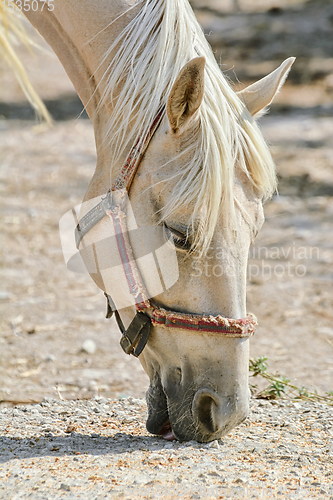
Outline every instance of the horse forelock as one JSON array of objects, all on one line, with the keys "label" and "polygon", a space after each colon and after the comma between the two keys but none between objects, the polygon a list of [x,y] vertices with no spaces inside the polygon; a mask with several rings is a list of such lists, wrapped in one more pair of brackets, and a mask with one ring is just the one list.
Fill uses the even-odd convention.
[{"label": "horse forelock", "polygon": [[276,187],[275,167],[267,146],[256,123],[221,71],[187,0],[141,0],[134,7],[140,7],[137,13],[116,39],[104,56],[108,68],[104,74],[104,90],[100,105],[110,102],[112,109],[105,139],[112,145],[114,165],[120,159],[129,143],[134,143],[146,135],[161,106],[165,106],[175,80],[185,64],[195,57],[204,56],[206,60],[204,97],[199,112],[199,124],[187,145],[193,152],[190,159],[179,173],[172,197],[162,213],[166,219],[189,203],[193,204],[192,223],[201,220],[200,230],[196,231],[193,245],[200,250],[208,249],[222,207],[232,215],[234,206],[234,196],[233,189],[236,164],[244,173],[262,198],[270,198]]}]

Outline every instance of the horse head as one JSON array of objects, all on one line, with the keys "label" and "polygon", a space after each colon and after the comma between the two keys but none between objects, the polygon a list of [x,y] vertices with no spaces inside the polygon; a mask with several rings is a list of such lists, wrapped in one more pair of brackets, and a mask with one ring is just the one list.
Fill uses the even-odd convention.
[{"label": "horse head", "polygon": [[[179,279],[169,290],[153,299],[158,306],[175,311],[216,316],[220,314],[228,318],[242,318],[246,316],[246,273],[249,248],[263,223],[262,193],[249,174],[236,162],[232,188],[234,204],[231,208],[220,202],[209,245],[203,240],[210,228],[204,225],[210,208],[204,205],[213,201],[214,191],[207,182],[206,192],[202,192],[203,186],[198,185],[196,194],[190,200],[182,199],[180,183],[186,183],[186,179],[179,180],[179,173],[184,171],[198,153],[192,139],[199,141],[200,113],[205,91],[205,58],[194,58],[181,70],[167,99],[167,113],[149,146],[131,190],[131,201],[137,220],[143,224],[149,217],[152,224],[163,224],[166,232],[172,236],[178,255]],[[248,372],[249,338],[231,338],[219,333],[155,327],[146,347],[140,356],[140,360],[150,379],[150,385],[147,395],[148,411],[147,429],[168,439],[175,437],[181,440],[195,439],[204,442],[219,438],[247,417],[249,405]],[[292,63],[290,59],[271,75],[242,92],[239,96],[248,107],[242,114],[253,124],[249,110],[256,115],[271,102]],[[222,181],[218,174],[216,180],[212,172],[212,183]],[[178,205],[173,199],[177,196],[181,198]],[[195,206],[201,196],[199,209]]]},{"label": "horse head", "polygon": [[[271,74],[237,94],[223,76],[186,0],[150,0],[135,2],[98,2],[105,16],[95,15],[98,5],[91,9],[88,0],[73,3],[71,9],[60,0],[61,11],[55,8],[52,16],[57,16],[57,34],[63,29],[62,43],[70,45],[69,56],[59,41],[56,48],[70,76],[73,71],[72,59],[77,60],[81,81],[77,73],[72,77],[94,123],[97,148],[98,164],[85,196],[86,201],[105,193],[118,174],[131,146],[146,135],[158,112],[165,109],[158,127],[150,141],[128,193],[137,226],[162,227],[166,240],[172,240],[177,252],[179,278],[171,287],[153,298],[156,308],[181,314],[205,316],[212,324],[222,318],[225,324],[246,317],[246,274],[248,250],[263,222],[263,202],[276,188],[275,168],[266,144],[255,120],[271,102],[283,83],[293,62],[291,57]],[[249,349],[248,335],[227,335],[218,330],[167,326],[154,322],[146,346],[138,357],[150,380],[147,396],[148,411],[147,430],[170,439],[207,441],[218,439],[247,417],[249,406],[248,371]],[[102,218],[86,237],[92,241],[109,228],[109,218]],[[130,305],[119,311],[124,327],[130,325],[137,311]],[[76,18],[75,9],[79,10],[83,30],[70,23],[70,17]],[[95,272],[92,277],[102,290],[107,291],[101,275]],[[84,84],[87,74],[94,75],[93,93]],[[101,24],[108,12],[112,14],[106,30]],[[130,240],[134,256],[137,250],[137,242]],[[84,30],[90,31],[85,40]]]}]

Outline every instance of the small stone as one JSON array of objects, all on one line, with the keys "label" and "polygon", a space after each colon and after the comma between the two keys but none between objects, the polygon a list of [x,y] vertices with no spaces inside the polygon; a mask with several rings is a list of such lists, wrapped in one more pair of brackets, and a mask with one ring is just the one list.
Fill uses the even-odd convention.
[{"label": "small stone", "polygon": [[174,442],[169,442],[164,445],[164,449],[173,449],[175,445],[174,446]]},{"label": "small stone", "polygon": [[56,436],[51,432],[45,432],[44,435],[45,438],[52,438]]},{"label": "small stone", "polygon": [[148,460],[150,461],[153,460],[165,460],[165,458],[162,454],[156,453],[152,453],[148,456]]},{"label": "small stone", "polygon": [[41,403],[41,406],[47,406],[51,404],[57,404],[57,400],[53,399],[55,398],[48,397],[44,397]]},{"label": "small stone", "polygon": [[69,433],[67,434],[74,432],[77,428],[77,426],[71,422],[70,422],[67,427],[65,431],[65,433]]},{"label": "small stone", "polygon": [[96,351],[96,345],[94,341],[90,339],[88,339],[84,341],[82,345],[82,350],[89,354],[94,354]]},{"label": "small stone", "polygon": [[220,474],[215,471],[211,471],[207,473],[209,474],[208,475],[215,477],[220,477]]},{"label": "small stone", "polygon": [[97,400],[95,401],[102,405],[105,405],[109,403],[108,399],[101,397],[97,397],[93,399]]},{"label": "small stone", "polygon": [[185,446],[197,448],[198,444],[198,442],[196,441],[193,440],[189,441],[185,443],[187,445]]},{"label": "small stone", "polygon": [[220,446],[217,440],[215,440],[211,442],[207,445],[208,448],[212,448],[219,449]]},{"label": "small stone", "polygon": [[235,478],[234,483],[238,483],[243,484],[247,483],[247,479],[245,478],[240,477],[236,479]]},{"label": "small stone", "polygon": [[70,486],[66,485],[62,483],[59,489],[62,490],[66,491],[70,491]]},{"label": "small stone", "polygon": [[46,362],[54,362],[56,358],[56,356],[52,354],[50,354],[46,356],[45,359]]},{"label": "small stone", "polygon": [[42,431],[48,433],[52,432],[52,428],[47,424],[44,424],[42,427]]}]

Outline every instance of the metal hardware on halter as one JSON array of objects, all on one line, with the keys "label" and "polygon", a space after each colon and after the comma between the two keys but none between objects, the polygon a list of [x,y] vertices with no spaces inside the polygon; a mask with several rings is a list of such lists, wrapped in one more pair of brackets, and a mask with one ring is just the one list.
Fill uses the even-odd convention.
[{"label": "metal hardware on halter", "polygon": [[156,117],[146,137],[141,142],[140,138],[132,148],[127,159],[115,181],[104,198],[81,219],[75,230],[76,245],[78,249],[83,238],[91,229],[107,215],[112,221],[116,229],[116,239],[122,259],[123,266],[128,265],[132,283],[128,282],[131,294],[134,284],[136,307],[137,313],[127,329],[125,328],[111,296],[105,293],[107,300],[107,312],[106,317],[110,318],[114,313],[119,328],[122,334],[120,344],[125,353],[138,357],[146,345],[150,335],[151,325],[168,328],[176,328],[203,332],[220,333],[228,337],[249,337],[253,335],[257,324],[256,318],[250,315],[242,319],[229,319],[222,316],[211,316],[183,313],[167,310],[157,306],[148,298],[147,292],[134,258],[127,230],[125,213],[126,209],[122,202],[117,203],[115,199],[122,189],[129,193],[130,187],[143,155],[146,150],[153,135],[161,122],[164,112],[163,107]]},{"label": "metal hardware on halter", "polygon": [[122,334],[122,337],[120,341],[120,345],[126,354],[132,354],[136,357],[139,356],[146,345],[150,334],[151,324],[151,320],[149,316],[142,312],[138,311],[127,330],[125,328],[118,312],[115,308],[112,298],[108,294],[104,293],[107,299],[107,311],[106,318],[110,319],[114,313],[119,328]]}]

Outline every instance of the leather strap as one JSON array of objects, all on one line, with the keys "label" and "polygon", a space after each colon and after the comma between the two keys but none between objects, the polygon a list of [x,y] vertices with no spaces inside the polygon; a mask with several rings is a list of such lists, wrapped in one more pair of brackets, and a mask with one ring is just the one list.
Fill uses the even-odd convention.
[{"label": "leather strap", "polygon": [[126,161],[116,179],[111,189],[113,191],[126,189],[129,194],[131,185],[141,160],[155,132],[160,124],[165,111],[165,107],[163,106],[158,113],[155,118],[147,134],[144,139],[140,138],[138,140],[132,148]]},{"label": "leather strap", "polygon": [[75,229],[75,240],[77,249],[79,249],[79,245],[86,234],[99,222],[105,217],[107,211],[111,209],[112,205],[111,193],[108,191],[106,196],[94,207],[88,212],[87,212],[85,216],[81,218]]},{"label": "leather strap", "polygon": [[114,183],[104,199],[88,212],[79,222],[75,230],[75,236],[77,250],[81,242],[84,237],[99,221],[103,219],[106,214],[112,207],[112,192],[125,189],[128,194],[133,180],[142,158],[150,142],[162,119],[165,108],[162,107],[151,126],[146,136],[143,140],[139,138],[135,145],[132,147],[125,163],[122,167]]},{"label": "leather strap", "polygon": [[108,294],[104,293],[107,299],[107,312],[106,317],[107,319],[111,318],[114,313],[115,315],[118,326],[122,334],[120,345],[126,354],[131,354],[137,357],[140,355],[147,343],[150,334],[151,326],[151,318],[145,313],[138,311],[126,331],[125,328],[118,312],[115,308],[112,298]]},{"label": "leather strap", "polygon": [[[75,229],[75,240],[77,249],[79,249],[80,244],[85,235],[99,222],[107,215],[113,220],[115,228],[119,227],[116,233],[117,244],[121,253],[132,254],[131,246],[128,240],[127,230],[126,226],[122,228],[122,220],[117,216],[117,212],[112,202],[112,193],[124,189],[128,192],[141,160],[153,136],[161,121],[164,114],[164,107],[162,107],[151,126],[148,133],[144,139],[139,138],[135,145],[131,149],[129,155],[114,183],[107,193],[105,197],[83,217],[80,220]],[[137,312],[133,320],[126,331],[119,314],[111,297],[105,293],[107,300],[107,311],[106,318],[111,318],[114,313],[119,328],[122,334],[120,342],[121,346],[125,353],[132,354],[137,357],[140,355],[148,340],[151,328],[151,318],[141,310],[151,306],[149,300],[145,294],[145,287],[140,282],[139,291],[133,290],[136,294],[136,300]],[[133,287],[138,286],[139,278],[139,272],[136,268],[127,270],[126,275],[131,293]],[[120,206],[118,206],[118,211],[121,216],[123,214]],[[127,267],[130,267],[131,260],[127,258]],[[133,282],[129,282],[131,277]]]}]

